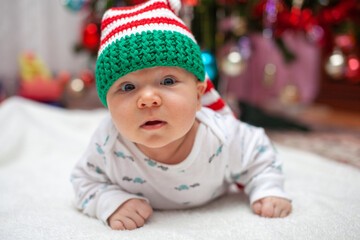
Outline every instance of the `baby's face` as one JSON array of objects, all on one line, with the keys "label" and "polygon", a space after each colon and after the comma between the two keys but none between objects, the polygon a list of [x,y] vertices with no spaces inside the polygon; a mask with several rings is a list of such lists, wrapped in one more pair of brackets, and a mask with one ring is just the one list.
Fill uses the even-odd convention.
[{"label": "baby's face", "polygon": [[136,71],[128,74],[120,78],[112,85],[107,94],[107,99],[108,107],[114,123],[118,131],[125,137],[131,141],[150,148],[157,148],[164,147],[169,144],[184,137],[194,124],[196,111],[201,108],[200,98],[206,87],[205,83],[199,82],[193,74],[179,67],[155,67]]}]

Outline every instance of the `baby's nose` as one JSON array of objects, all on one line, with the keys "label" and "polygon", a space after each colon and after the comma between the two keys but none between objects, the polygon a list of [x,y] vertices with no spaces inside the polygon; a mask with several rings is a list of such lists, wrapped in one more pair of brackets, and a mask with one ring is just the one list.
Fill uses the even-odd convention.
[{"label": "baby's nose", "polygon": [[141,96],[138,101],[138,104],[137,104],[139,108],[154,107],[160,106],[162,102],[160,96],[153,91],[151,90],[147,90],[149,91],[145,91]]}]

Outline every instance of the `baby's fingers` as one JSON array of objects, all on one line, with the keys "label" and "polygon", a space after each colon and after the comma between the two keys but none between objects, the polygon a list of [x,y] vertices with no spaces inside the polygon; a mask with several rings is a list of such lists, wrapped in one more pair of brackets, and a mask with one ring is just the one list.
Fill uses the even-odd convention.
[{"label": "baby's fingers", "polygon": [[140,216],[136,214],[135,214],[130,217],[119,217],[118,219],[114,220],[110,220],[109,223],[110,227],[115,230],[133,230],[144,225],[145,220]]},{"label": "baby's fingers", "polygon": [[150,217],[153,212],[153,210],[151,206],[144,200],[143,199],[143,204],[141,204],[137,210],[137,213],[145,220],[146,220]]},{"label": "baby's fingers", "polygon": [[117,230],[125,230],[125,227],[123,223],[119,220],[112,220],[108,222],[110,223],[109,224],[112,229]]},{"label": "baby's fingers", "polygon": [[275,208],[274,210],[275,207],[272,201],[263,201],[261,213],[261,216],[266,217],[272,217],[274,216],[274,212]]},{"label": "baby's fingers", "polygon": [[141,227],[145,224],[145,220],[147,220],[142,217],[142,216],[137,213],[134,213],[130,215],[129,218],[135,223],[137,227]]},{"label": "baby's fingers", "polygon": [[280,216],[280,218],[283,218],[289,215],[291,211],[291,207],[290,210],[286,209],[281,211]]},{"label": "baby's fingers", "polygon": [[129,230],[133,230],[137,228],[137,224],[136,223],[133,219],[128,217],[123,217],[125,218],[121,218],[121,220],[125,227],[125,229]]},{"label": "baby's fingers", "polygon": [[256,214],[261,215],[261,211],[262,205],[259,201],[256,201],[252,206],[253,210]]},{"label": "baby's fingers", "polygon": [[276,205],[275,204],[274,209],[273,216],[272,217],[276,218],[280,217],[283,210],[280,206]]}]

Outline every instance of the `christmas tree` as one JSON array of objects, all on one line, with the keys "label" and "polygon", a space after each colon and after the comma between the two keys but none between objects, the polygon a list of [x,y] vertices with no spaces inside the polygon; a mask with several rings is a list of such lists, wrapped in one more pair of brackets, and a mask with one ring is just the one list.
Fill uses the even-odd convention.
[{"label": "christmas tree", "polygon": [[[284,39],[284,35],[289,32],[303,35],[304,39],[321,50],[322,59],[318,67],[323,69],[329,81],[341,81],[347,84],[360,84],[360,72],[359,49],[356,43],[360,42],[360,2],[355,0],[250,0],[182,0],[183,6],[180,16],[191,29],[203,51],[203,57],[207,72],[217,87],[225,76],[235,78],[242,75],[247,69],[247,62],[252,56],[252,41],[249,36],[256,33],[273,42],[273,46],[280,51],[284,62],[290,64],[296,61],[298,57],[287,45]],[[110,7],[129,6],[141,3],[145,0],[65,0],[65,6],[74,11],[84,10],[88,12],[88,16],[85,20],[81,42],[76,46],[77,51],[86,50],[95,60],[100,38],[101,18],[104,12]],[[269,63],[260,70],[264,72],[263,87],[271,87],[277,70],[275,64]],[[301,96],[300,90],[296,86],[289,84],[285,90],[278,94],[286,98],[290,96],[290,101],[297,101]],[[230,51],[222,51],[226,46],[230,47]],[[217,74],[218,70],[223,74]]]}]

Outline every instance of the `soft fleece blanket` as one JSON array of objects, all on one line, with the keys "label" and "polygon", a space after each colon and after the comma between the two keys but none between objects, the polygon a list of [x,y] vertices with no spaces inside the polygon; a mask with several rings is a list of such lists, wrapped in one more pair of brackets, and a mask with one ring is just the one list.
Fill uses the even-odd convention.
[{"label": "soft fleece blanket", "polygon": [[133,240],[160,239],[168,240],[193,239],[199,240],[204,239],[278,239],[360,239],[360,171],[355,168],[345,165],[308,153],[276,144],[284,162],[283,168],[287,179],[285,189],[293,197],[293,213],[285,219],[266,219],[252,213],[246,196],[241,192],[235,191],[205,206],[196,209],[176,211],[155,211],[145,226],[133,231],[114,231],[97,220],[86,216],[77,211],[72,205],[73,193],[69,178],[73,166],[84,150],[95,127],[106,114],[106,110],[84,111],[71,111],[40,104],[16,97],[7,100],[0,105],[0,239],[37,239],[65,240],[70,239],[102,240],[111,239]]}]

